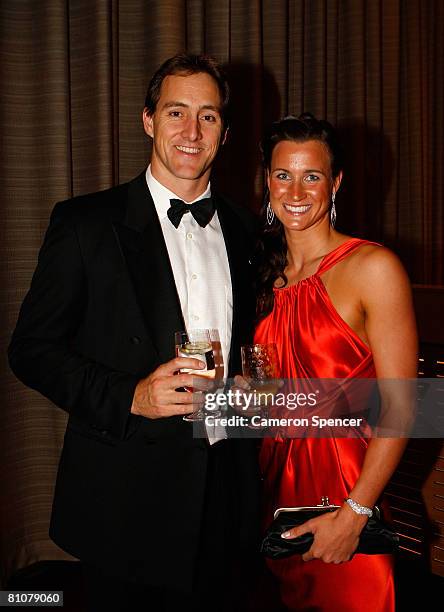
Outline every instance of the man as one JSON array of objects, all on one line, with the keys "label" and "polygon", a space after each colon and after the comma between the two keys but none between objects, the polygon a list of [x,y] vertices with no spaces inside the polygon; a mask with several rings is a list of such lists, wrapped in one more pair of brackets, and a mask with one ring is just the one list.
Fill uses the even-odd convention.
[{"label": "man", "polygon": [[249,215],[210,190],[210,171],[219,147],[225,141],[228,86],[216,63],[208,57],[180,54],[166,61],[151,79],[143,113],[144,130],[154,140],[150,167],[130,183],[61,203],[55,206],[29,292],[23,304],[10,347],[10,364],[16,376],[70,414],[59,467],[50,530],[51,537],[60,547],[85,562],[90,610],[176,610],[179,606],[217,610],[223,599],[225,569],[236,559],[239,540],[250,541],[247,524],[256,505],[254,453],[249,440],[209,440],[193,437],[192,424],[184,422],[183,415],[192,411],[192,394],[179,392],[178,387],[192,385],[192,375],[178,373],[180,368],[197,368],[198,360],[174,357],[174,332],[190,327],[218,328],[228,376],[239,371],[239,345],[247,340],[253,317],[249,264],[252,222]]}]

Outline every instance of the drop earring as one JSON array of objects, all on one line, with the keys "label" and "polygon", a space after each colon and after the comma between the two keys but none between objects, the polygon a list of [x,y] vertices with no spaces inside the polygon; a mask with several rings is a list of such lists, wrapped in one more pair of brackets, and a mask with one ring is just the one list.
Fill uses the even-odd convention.
[{"label": "drop earring", "polygon": [[272,208],[270,202],[269,202],[267,206],[266,213],[267,224],[271,226],[273,224],[275,216],[274,210]]},{"label": "drop earring", "polygon": [[331,226],[334,228],[336,221],[336,215],[335,196],[335,192],[332,192],[331,202],[330,219]]}]

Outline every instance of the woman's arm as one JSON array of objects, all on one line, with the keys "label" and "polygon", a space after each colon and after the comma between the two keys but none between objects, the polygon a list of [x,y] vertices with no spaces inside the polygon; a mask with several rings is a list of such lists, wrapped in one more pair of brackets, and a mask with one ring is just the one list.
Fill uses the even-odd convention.
[{"label": "woman's arm", "polygon": [[382,409],[378,429],[398,431],[396,438],[381,437],[370,440],[360,476],[349,496],[363,505],[372,506],[378,499],[400,460],[407,442],[406,436],[413,417],[412,388],[407,379],[414,379],[417,374],[417,333],[409,280],[396,255],[385,249],[378,248],[364,257],[363,266],[365,281],[361,283],[362,306],[365,314],[365,328],[373,356],[377,377],[380,382],[381,405]]},{"label": "woman's arm", "polygon": [[[399,432],[399,437],[374,437],[369,442],[361,473],[349,496],[361,505],[372,507],[380,496],[403,454],[407,441],[405,436],[413,416],[413,398],[408,380],[416,377],[417,367],[417,334],[409,280],[398,258],[386,249],[375,247],[364,252],[359,263],[361,274],[353,280],[353,288],[360,297],[366,334],[372,351],[376,372],[380,385],[382,407],[379,428]],[[312,520],[291,531],[291,537],[296,537],[311,530],[316,537],[311,548],[303,557],[304,561],[319,558],[326,562],[338,563],[349,560],[358,544],[359,536],[368,518],[355,513],[345,502],[338,511]]]}]

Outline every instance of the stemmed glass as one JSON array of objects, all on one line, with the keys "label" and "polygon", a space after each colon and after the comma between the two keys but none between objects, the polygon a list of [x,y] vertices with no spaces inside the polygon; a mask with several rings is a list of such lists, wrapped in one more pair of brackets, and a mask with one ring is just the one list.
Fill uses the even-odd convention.
[{"label": "stemmed glass", "polygon": [[[176,355],[180,357],[197,358],[205,364],[205,369],[194,370],[187,368],[181,368],[181,373],[191,373],[193,377],[207,379],[215,379],[216,375],[216,368],[212,342],[209,329],[192,329],[187,331],[175,332],[175,339]],[[194,422],[204,420],[206,416],[205,409],[201,408],[196,411],[184,416],[183,419],[188,422]],[[198,381],[194,381],[197,383],[196,388],[190,387],[186,387],[187,391],[192,392],[199,389]],[[208,390],[207,385],[203,384],[203,390]],[[211,415],[218,416],[213,410]]]}]

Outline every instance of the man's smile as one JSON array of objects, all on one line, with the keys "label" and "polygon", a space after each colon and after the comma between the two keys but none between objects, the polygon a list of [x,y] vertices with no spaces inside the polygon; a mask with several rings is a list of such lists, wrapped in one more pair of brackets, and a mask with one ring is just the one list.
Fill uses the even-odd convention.
[{"label": "man's smile", "polygon": [[180,151],[189,154],[196,154],[200,153],[203,149],[202,148],[192,147],[183,146],[179,145],[175,145],[175,148]]}]

